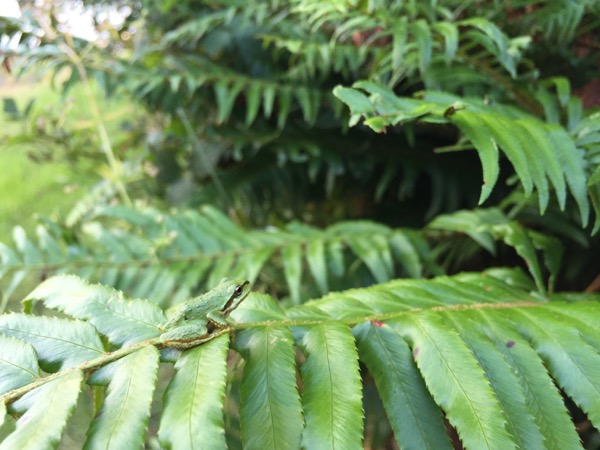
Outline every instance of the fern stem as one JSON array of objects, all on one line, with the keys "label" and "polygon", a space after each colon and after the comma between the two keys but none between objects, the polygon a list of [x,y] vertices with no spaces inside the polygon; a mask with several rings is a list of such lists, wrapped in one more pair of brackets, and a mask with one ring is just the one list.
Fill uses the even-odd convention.
[{"label": "fern stem", "polygon": [[317,325],[329,322],[339,322],[348,325],[352,325],[368,321],[379,322],[390,320],[421,312],[428,311],[442,312],[449,311],[481,309],[497,309],[520,308],[528,308],[544,306],[545,302],[524,301],[522,302],[479,303],[467,304],[456,304],[426,308],[414,308],[409,310],[353,317],[342,319],[312,319],[296,320],[292,319],[274,320],[244,323],[242,322],[232,323],[231,328],[236,331],[251,328],[268,326],[273,327],[293,327],[300,326]]},{"label": "fern stem", "polygon": [[113,352],[106,353],[101,356],[78,365],[49,375],[29,384],[8,392],[0,396],[0,402],[7,404],[11,403],[25,394],[51,381],[64,375],[69,372],[77,370],[82,370],[87,376],[96,369],[119,359],[143,348],[150,345],[158,346],[160,343],[160,338],[155,338],[137,343],[127,347],[121,348]]},{"label": "fern stem", "polygon": [[122,164],[115,155],[99,108],[89,81],[88,75],[81,58],[75,50],[71,36],[67,34],[64,34],[67,44],[58,43],[58,47],[65,53],[76,69],[79,75],[82,86],[90,107],[101,143],[102,150],[105,155],[113,177],[115,185],[123,202],[130,207],[132,204],[122,180],[123,171]]},{"label": "fern stem", "polygon": [[[83,363],[49,375],[29,384],[0,395],[0,403],[4,403],[7,405],[29,392],[72,371],[79,370],[83,372],[86,377],[97,369],[142,349],[149,346],[154,346],[160,349],[169,347],[169,344],[161,341],[160,337],[145,340],[117,350],[103,354],[103,355]],[[208,336],[198,341],[198,345],[202,344],[218,337],[233,330],[235,327],[227,327],[214,332]]]}]

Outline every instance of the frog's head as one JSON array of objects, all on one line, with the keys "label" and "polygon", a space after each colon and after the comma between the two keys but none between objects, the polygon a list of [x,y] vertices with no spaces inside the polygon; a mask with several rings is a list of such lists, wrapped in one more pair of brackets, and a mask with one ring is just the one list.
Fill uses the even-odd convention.
[{"label": "frog's head", "polygon": [[169,315],[169,319],[158,327],[161,333],[167,332],[181,326],[185,325],[191,321],[206,320],[206,315],[210,312],[220,312],[221,317],[225,318],[246,298],[251,289],[249,281],[245,280],[231,280],[223,279],[218,286],[202,295],[175,307]]},{"label": "frog's head", "polygon": [[231,280],[223,279],[216,288],[209,292],[218,291],[219,298],[227,299],[220,309],[223,317],[227,317],[233,310],[237,308],[242,301],[247,297],[251,289],[250,281],[244,280]]}]

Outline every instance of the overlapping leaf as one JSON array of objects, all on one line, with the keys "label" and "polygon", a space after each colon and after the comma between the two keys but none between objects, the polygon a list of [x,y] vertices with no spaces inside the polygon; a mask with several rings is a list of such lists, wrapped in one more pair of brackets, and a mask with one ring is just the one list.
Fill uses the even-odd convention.
[{"label": "overlapping leaf", "polygon": [[64,369],[94,358],[100,356],[104,351],[102,344],[96,330],[90,323],[49,317],[34,316],[13,313],[0,316],[0,333],[17,338],[30,344],[34,347],[44,369],[49,370],[60,368]]},{"label": "overlapping leaf", "polygon": [[[337,319],[354,322],[360,317],[370,317],[370,321],[355,328],[361,354],[375,379],[400,446],[409,447],[418,441],[419,448],[443,448],[447,443],[446,430],[433,419],[440,416],[437,407],[441,408],[467,448],[528,448],[533,445],[551,448],[579,448],[577,434],[550,376],[554,378],[591,418],[600,411],[600,394],[597,379],[595,357],[600,344],[596,328],[587,325],[598,319],[598,303],[578,303],[577,313],[569,313],[572,304],[558,301],[548,304],[490,275],[464,274],[449,278],[442,277],[429,281],[395,281],[374,287],[334,294],[292,310],[294,318],[307,318],[302,311],[316,308]],[[497,273],[503,279],[514,281],[516,273]],[[392,399],[402,399],[404,406],[400,411]],[[588,312],[586,325],[582,325],[582,309]],[[561,328],[554,333],[546,330],[548,326]],[[582,355],[591,352],[591,361]],[[562,347],[553,349],[551,341]],[[558,311],[563,312],[559,321],[556,316]],[[543,365],[549,363],[549,375]],[[532,373],[539,373],[537,381]]]},{"label": "overlapping leaf", "polygon": [[0,395],[11,390],[35,381],[40,375],[38,364],[37,356],[33,347],[21,340],[6,336],[0,335]]},{"label": "overlapping leaf", "polygon": [[20,449],[27,450],[48,449],[55,448],[59,441],[65,426],[74,408],[79,395],[82,378],[81,371],[76,370],[67,372],[63,375],[30,392],[14,403],[13,408],[23,414],[17,422],[15,431],[0,443],[0,450],[6,450]]}]

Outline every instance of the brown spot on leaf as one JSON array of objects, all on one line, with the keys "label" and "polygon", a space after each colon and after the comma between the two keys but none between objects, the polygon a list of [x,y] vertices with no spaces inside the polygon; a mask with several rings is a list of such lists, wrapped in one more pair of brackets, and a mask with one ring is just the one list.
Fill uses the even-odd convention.
[{"label": "brown spot on leaf", "polygon": [[415,347],[413,350],[413,358],[416,359],[419,353],[420,349],[419,347]]},{"label": "brown spot on leaf", "polygon": [[511,340],[510,340],[506,342],[506,346],[509,348],[511,348],[515,345],[515,341]]}]

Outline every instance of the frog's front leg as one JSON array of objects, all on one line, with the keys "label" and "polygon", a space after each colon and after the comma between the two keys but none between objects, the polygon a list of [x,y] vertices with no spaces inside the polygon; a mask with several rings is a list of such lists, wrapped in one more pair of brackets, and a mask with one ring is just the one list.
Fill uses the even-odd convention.
[{"label": "frog's front leg", "polygon": [[230,328],[230,325],[228,324],[223,316],[221,311],[212,311],[207,314],[207,318],[215,327],[220,328]]}]

